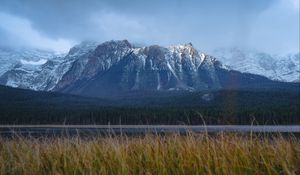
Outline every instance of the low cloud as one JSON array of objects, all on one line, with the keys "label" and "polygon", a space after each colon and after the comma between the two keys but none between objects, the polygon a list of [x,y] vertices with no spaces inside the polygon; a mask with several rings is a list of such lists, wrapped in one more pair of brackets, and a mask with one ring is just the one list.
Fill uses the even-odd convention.
[{"label": "low cloud", "polygon": [[251,32],[249,36],[249,40],[248,47],[257,49],[272,53],[279,54],[295,53],[299,53],[299,36],[300,38],[299,30],[299,5],[297,9],[295,5],[298,3],[299,4],[299,0],[277,0],[274,4],[267,9],[256,18],[251,26]]},{"label": "low cloud", "polygon": [[123,0],[88,0],[84,1],[78,0],[53,0],[49,1],[27,0],[0,0],[0,45],[25,46],[61,51],[65,51],[75,43],[85,40],[94,40],[101,42],[108,40],[127,39],[131,42],[146,45],[153,44],[166,45],[191,42],[201,51],[208,52],[220,47],[246,47],[274,53],[279,52],[299,52],[299,0],[253,0],[249,1],[241,0],[213,0],[207,1],[191,0],[187,1],[181,0],[155,0],[151,1],[145,0],[133,0],[129,1]]},{"label": "low cloud", "polygon": [[11,40],[9,41],[2,40],[0,44],[9,43],[13,43],[17,46],[25,47],[29,47],[46,50],[50,50],[58,52],[66,52],[73,44],[74,46],[74,42],[66,39],[60,38],[53,39],[43,35],[39,32],[33,28],[31,23],[29,20],[11,15],[4,13],[0,13],[0,22],[1,20],[0,26],[1,30],[6,32],[6,40]]},{"label": "low cloud", "polygon": [[145,39],[145,38],[147,31],[147,24],[144,23],[133,17],[130,17],[116,13],[108,11],[104,11],[100,13],[95,13],[91,15],[89,20],[94,25],[95,29],[100,36],[101,34],[103,38],[108,39],[108,40],[113,38],[116,39],[126,39],[129,35],[133,40]]}]

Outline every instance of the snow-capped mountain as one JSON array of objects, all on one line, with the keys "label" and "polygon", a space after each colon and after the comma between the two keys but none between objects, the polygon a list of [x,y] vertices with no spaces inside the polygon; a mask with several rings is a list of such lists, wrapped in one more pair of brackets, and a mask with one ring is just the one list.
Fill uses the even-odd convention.
[{"label": "snow-capped mountain", "polygon": [[121,41],[109,41],[101,44],[94,42],[84,42],[71,48],[68,54],[64,56],[56,56],[51,58],[27,59],[22,59],[9,70],[4,73],[0,78],[0,84],[21,88],[46,91],[56,91],[87,96],[108,96],[120,94],[131,91],[162,91],[185,90],[193,91],[196,90],[213,90],[225,88],[262,88],[273,87],[280,88],[286,84],[273,81],[261,76],[250,74],[244,74],[234,70],[226,69],[216,58],[206,54],[198,52],[191,43],[166,47],[155,45],[144,47],[135,47],[126,40]]},{"label": "snow-capped mountain", "polygon": [[0,46],[0,76],[4,74],[6,72],[11,69],[18,64],[29,65],[40,65],[45,63],[47,61],[60,54],[56,54],[52,52],[40,50],[28,49],[21,49],[1,48]]},{"label": "snow-capped mountain", "polygon": [[[28,49],[5,49],[1,48],[0,51],[0,84],[2,84],[13,87],[17,87],[26,89],[39,90],[45,90],[45,87],[43,87],[43,82],[35,83],[44,72],[48,70],[49,65],[53,62],[53,66],[58,65],[64,55],[65,54],[60,54],[48,51]],[[40,80],[45,81],[51,74],[46,74],[48,75]],[[52,70],[55,68],[49,68]]]},{"label": "snow-capped mountain", "polygon": [[220,61],[230,69],[237,70],[243,72],[261,75],[277,81],[294,82],[300,82],[300,60],[299,53],[295,54],[281,55],[273,55],[261,52],[245,50],[243,49],[232,48],[230,49],[219,49],[212,53],[220,60]]},{"label": "snow-capped mountain", "polygon": [[66,72],[53,90],[62,92],[82,95],[87,96],[109,96],[121,94],[134,91],[162,91],[185,90],[193,91],[196,90],[215,90],[225,88],[235,89],[242,88],[284,88],[287,84],[270,80],[262,76],[241,73],[237,71],[226,69],[216,58],[204,53],[199,53],[191,43],[166,47],[155,45],[144,47],[135,47],[126,40],[122,41],[110,41],[99,45],[82,56],[74,61],[70,69]]},{"label": "snow-capped mountain", "polygon": [[97,46],[94,50],[90,52],[80,59],[76,60],[69,71],[65,74],[57,85],[54,90],[90,96],[96,95],[104,95],[108,93],[116,93],[124,91],[141,90],[176,90],[180,89],[191,90],[195,90],[221,87],[215,72],[215,65],[219,63],[212,57],[198,52],[191,44],[187,44],[167,47],[163,47],[155,45],[146,47],[134,47],[126,40],[122,41],[109,41]]},{"label": "snow-capped mountain", "polygon": [[[0,59],[4,62],[7,60],[6,64],[12,67],[0,76],[0,83],[8,86],[22,88],[26,89],[39,90],[43,91],[44,90],[48,91],[53,89],[57,84],[65,73],[70,69],[74,61],[80,58],[90,50],[95,48],[97,44],[93,42],[84,42],[79,45],[74,46],[69,52],[68,54],[56,54],[51,52],[35,51],[27,51],[24,57],[19,56],[25,54],[22,52],[17,52],[20,54],[14,54],[14,57],[6,57],[6,59]],[[31,55],[27,53],[32,53]]]}]

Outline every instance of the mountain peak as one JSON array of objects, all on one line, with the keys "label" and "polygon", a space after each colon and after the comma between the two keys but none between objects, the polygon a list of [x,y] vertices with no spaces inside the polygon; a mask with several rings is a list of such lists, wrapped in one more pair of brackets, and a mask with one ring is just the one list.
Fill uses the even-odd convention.
[{"label": "mountain peak", "polygon": [[[71,93],[88,95],[95,94],[99,95],[108,92],[116,93],[124,91],[139,90],[168,90],[177,89],[200,90],[217,89],[221,87],[222,82],[226,76],[230,77],[230,70],[222,64],[214,57],[197,51],[191,43],[176,45],[165,47],[157,45],[153,45],[144,47],[133,47],[131,43],[126,40],[111,40],[101,44],[91,41],[85,41],[71,48],[67,56],[55,59],[44,59],[40,58],[35,60],[29,59],[30,60],[23,59],[21,64],[15,67],[7,68],[8,71],[0,77],[0,84],[37,90],[51,90]],[[269,66],[267,59],[263,54],[258,61],[259,65]],[[298,65],[281,63],[281,65],[286,65],[287,70],[296,69]],[[294,56],[290,56],[290,60],[296,60],[300,57]],[[240,64],[247,69],[247,64]],[[43,66],[32,66],[41,64]],[[235,60],[236,64],[240,60]],[[248,78],[244,81],[250,81]],[[44,60],[48,60],[46,64]],[[265,79],[261,81],[269,81]]]},{"label": "mountain peak", "polygon": [[187,43],[174,45],[169,46],[169,48],[182,48],[180,49],[189,48],[194,48],[195,49],[192,43],[191,42]]},{"label": "mountain peak", "polygon": [[99,45],[114,46],[120,46],[132,48],[132,46],[129,42],[129,41],[125,39],[126,40],[113,40],[107,41]]},{"label": "mountain peak", "polygon": [[183,44],[188,47],[193,47],[193,45],[190,41],[189,43]]},{"label": "mountain peak", "polygon": [[94,41],[84,41],[79,44],[78,44],[71,48],[68,54],[68,55],[72,57],[73,56],[82,55],[88,53],[90,51],[95,49],[99,43]]}]

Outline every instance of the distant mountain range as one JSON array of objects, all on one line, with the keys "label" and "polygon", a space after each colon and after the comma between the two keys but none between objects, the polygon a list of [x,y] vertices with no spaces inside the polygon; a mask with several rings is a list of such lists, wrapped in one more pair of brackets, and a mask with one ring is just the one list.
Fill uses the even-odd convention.
[{"label": "distant mountain range", "polygon": [[12,69],[16,66],[21,65],[33,65],[42,64],[46,62],[47,60],[51,60],[54,57],[56,57],[60,55],[63,56],[63,54],[56,54],[52,52],[48,51],[41,50],[27,49],[16,49],[0,47],[0,76],[4,74],[6,72]]},{"label": "distant mountain range", "polygon": [[245,72],[265,76],[273,80],[289,82],[300,82],[300,60],[299,53],[295,54],[279,55],[273,55],[262,52],[251,51],[243,49],[233,48],[229,49],[217,49],[214,53],[213,51],[214,56],[218,58],[223,64],[228,66],[229,69],[237,70],[241,72]]},{"label": "distant mountain range", "polygon": [[[299,65],[297,61],[299,59],[299,55],[290,56],[286,59],[282,58],[278,63],[270,55],[254,54],[238,54],[234,51],[230,51],[225,54],[216,53],[217,57],[198,52],[191,43],[166,47],[155,45],[144,47],[136,47],[126,40],[121,41],[109,41],[101,44],[94,42],[84,42],[71,48],[68,54],[64,55],[51,54],[47,52],[36,51],[26,55],[23,55],[13,51],[0,51],[0,84],[19,88],[43,91],[55,91],[86,96],[97,97],[121,95],[127,93],[142,91],[174,91],[181,90],[190,91],[232,89],[274,89],[299,88],[299,83],[287,83],[279,81],[299,81]],[[265,75],[267,78],[259,75]],[[223,61],[221,63],[218,58]]]}]

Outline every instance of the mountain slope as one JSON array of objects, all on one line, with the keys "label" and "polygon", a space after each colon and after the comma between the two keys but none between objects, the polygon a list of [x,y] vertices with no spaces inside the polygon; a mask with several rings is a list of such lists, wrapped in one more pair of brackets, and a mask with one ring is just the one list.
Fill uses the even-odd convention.
[{"label": "mountain slope", "polygon": [[298,89],[300,83],[288,83],[273,81],[261,76],[247,73],[242,73],[234,70],[228,69],[219,62],[216,58],[197,51],[191,43],[166,47],[155,45],[144,47],[135,47],[126,40],[120,41],[110,41],[100,44],[93,42],[84,42],[72,48],[66,56],[54,58],[41,65],[35,65],[19,64],[12,69],[3,74],[0,78],[0,84],[27,89],[46,91],[56,91],[60,92],[93,97],[104,97],[121,96],[128,93],[141,91],[145,92],[154,91],[161,91],[163,92],[185,90],[186,91],[200,91],[226,89]]},{"label": "mountain slope", "polygon": [[[55,77],[52,76],[52,70],[57,69],[57,66],[60,65],[61,61],[65,54],[59,54],[52,52],[40,50],[28,49],[10,49],[0,48],[0,84],[9,86],[13,87],[17,87],[27,89],[39,90],[43,90],[47,89],[46,82]],[[45,77],[41,78],[41,76],[47,74]]]},{"label": "mountain slope", "polygon": [[[86,54],[92,49],[96,48],[96,43],[90,42],[83,42],[82,44],[75,46],[71,49],[67,55],[63,54],[59,55],[51,54],[49,56],[44,64],[26,64],[20,61],[20,57],[16,57],[16,62],[13,62],[14,66],[4,73],[0,78],[0,84],[15,87],[26,89],[38,90],[43,91],[49,91],[53,89],[61,79],[64,74],[69,70],[75,61],[81,58]],[[30,58],[36,58],[33,56],[27,56]],[[47,59],[43,57],[38,57],[36,59],[40,58]]]},{"label": "mountain slope", "polygon": [[0,47],[0,76],[4,74],[6,72],[10,70],[15,66],[19,64],[21,64],[34,67],[35,66],[43,64],[48,60],[50,60],[55,57],[59,56],[61,54],[56,54],[52,52],[40,50],[28,49],[16,49],[6,48]]},{"label": "mountain slope", "polygon": [[267,53],[232,48],[233,49],[218,49],[212,54],[215,56],[225,65],[229,67],[228,68],[242,72],[255,74],[265,76],[273,80],[279,81],[292,82],[300,82],[300,60],[299,53],[295,54],[290,54],[282,56],[276,55],[267,54]]},{"label": "mountain slope", "polygon": [[198,53],[191,44],[173,46],[166,48],[156,45],[140,48],[133,47],[127,40],[122,41],[113,41],[104,43],[100,45],[86,57],[87,60],[85,65],[80,68],[81,63],[75,62],[72,69],[69,70],[55,88],[55,90],[65,92],[91,96],[106,95],[121,93],[128,91],[143,91],[148,90],[152,91],[177,90],[204,90],[209,88],[220,89],[219,81],[215,74],[215,65],[217,62],[214,57]]},{"label": "mountain slope", "polygon": [[141,48],[133,47],[128,41],[114,41],[106,42],[98,46],[85,57],[85,65],[77,63],[82,59],[79,59],[67,73],[63,77],[54,90],[62,92],[94,97],[111,96],[117,96],[128,93],[131,91],[135,92],[142,91],[170,91],[179,90],[196,91],[226,89],[290,89],[297,90],[300,84],[294,83],[286,83],[273,81],[267,78],[257,75],[245,73],[227,69],[218,61],[214,57],[200,53],[191,44],[177,45],[178,46],[163,47],[155,45]]}]

